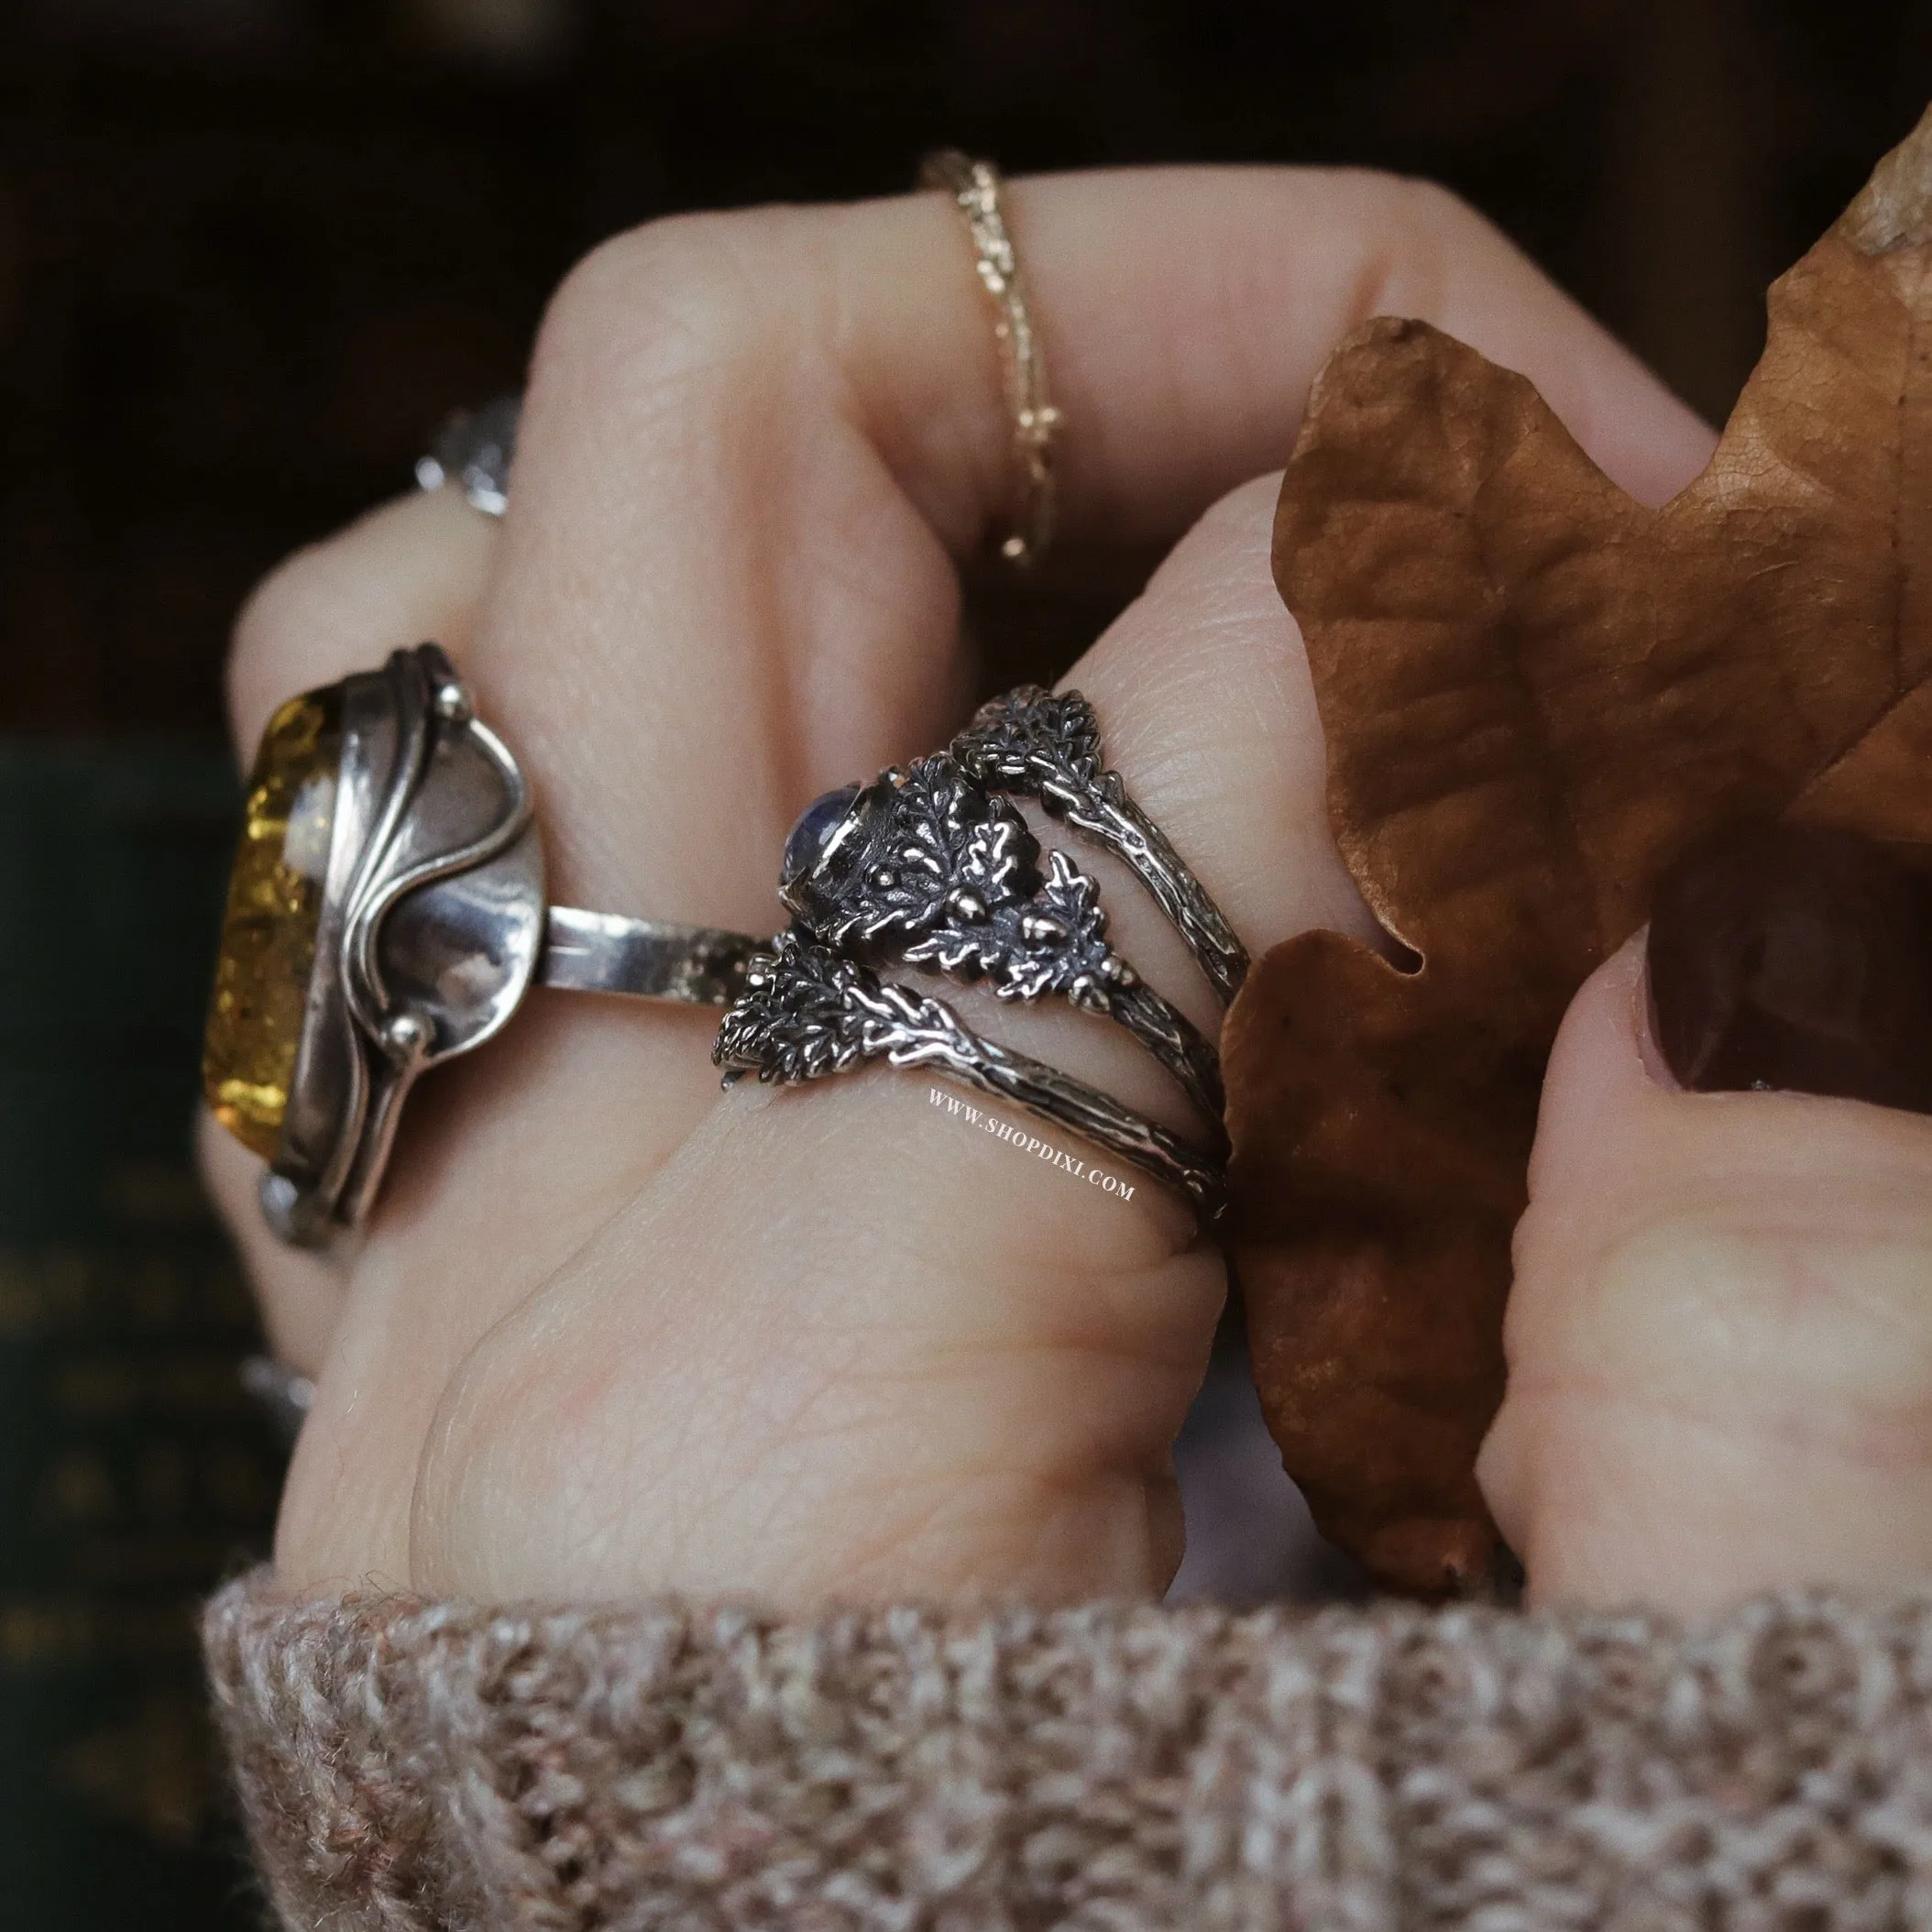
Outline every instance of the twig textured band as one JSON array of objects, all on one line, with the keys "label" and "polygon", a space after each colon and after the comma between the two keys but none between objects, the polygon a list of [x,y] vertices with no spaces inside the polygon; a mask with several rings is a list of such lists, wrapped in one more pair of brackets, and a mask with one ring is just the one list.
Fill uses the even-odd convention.
[{"label": "twig textured band", "polygon": [[921,166],[920,185],[947,191],[964,216],[973,245],[977,275],[992,303],[1004,390],[1013,426],[1015,483],[1011,531],[1001,543],[1000,554],[1018,568],[1037,565],[1051,543],[1058,511],[1052,444],[1062,419],[1049,399],[1044,364],[1003,203],[1001,176],[993,164],[949,148],[930,155]]}]

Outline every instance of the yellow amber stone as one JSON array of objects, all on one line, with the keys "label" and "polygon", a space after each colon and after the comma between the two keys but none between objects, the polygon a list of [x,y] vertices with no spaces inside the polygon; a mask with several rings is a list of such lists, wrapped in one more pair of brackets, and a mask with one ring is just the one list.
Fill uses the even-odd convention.
[{"label": "yellow amber stone", "polygon": [[274,715],[265,731],[248,789],[240,840],[231,876],[204,1044],[203,1091],[217,1120],[247,1147],[269,1158],[277,1149],[295,1069],[324,899],[340,759],[340,687],[332,687],[291,699]]}]

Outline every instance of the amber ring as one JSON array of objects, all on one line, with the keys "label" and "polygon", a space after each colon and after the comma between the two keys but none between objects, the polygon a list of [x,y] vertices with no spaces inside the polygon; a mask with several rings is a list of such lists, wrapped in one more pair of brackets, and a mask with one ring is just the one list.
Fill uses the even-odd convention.
[{"label": "amber ring", "polygon": [[763,942],[738,933],[547,906],[543,854],[525,778],[505,743],[476,718],[469,689],[437,646],[395,652],[383,667],[290,700],[269,722],[252,774],[228,896],[204,1048],[203,1090],[221,1125],[270,1163],[259,1191],[267,1222],[284,1241],[312,1246],[362,1221],[378,1193],[403,1099],[423,1070],[486,1042],[508,1023],[532,984],[725,1007],[741,992],[751,957]]}]

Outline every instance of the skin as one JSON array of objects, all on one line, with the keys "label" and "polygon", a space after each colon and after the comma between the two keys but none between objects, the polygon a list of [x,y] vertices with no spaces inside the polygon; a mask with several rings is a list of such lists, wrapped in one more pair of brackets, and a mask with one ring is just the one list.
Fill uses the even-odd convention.
[{"label": "skin", "polygon": [[1542,1598],[1587,1602],[1654,1601],[1705,1614],[1772,1585],[1820,1581],[1874,1587],[1932,1575],[1932,1119],[1846,1100],[1773,1093],[1685,1094],[1674,1089],[1647,1037],[1641,935],[1594,976],[1575,1001],[1552,1056],[1506,1327],[1509,1389],[1478,1466],[1487,1495]]},{"label": "skin", "polygon": [[[1225,1294],[1223,1264],[1158,1187],[1113,1199],[933,1109],[925,1080],[879,1069],[797,1092],[719,1089],[707,1053],[714,1016],[537,993],[499,1042],[423,1083],[367,1236],[327,1259],[282,1254],[254,1232],[251,1158],[211,1130],[205,1158],[255,1271],[274,1345],[320,1380],[282,1505],[277,1563],[291,1593],[376,1583],[478,1597],[748,1592],[801,1608],[835,1597],[1147,1596],[1164,1588],[1181,1550],[1169,1455]],[[283,566],[243,615],[231,679],[237,742],[250,746],[273,702],[430,634],[451,645],[534,779],[556,899],[623,912],[770,930],[776,858],[792,818],[817,793],[945,741],[971,690],[954,570],[1005,507],[1008,433],[993,346],[953,212],[934,198],[678,219],[607,244],[565,281],[537,342],[510,516],[497,530],[445,495],[391,506]],[[1371,930],[1325,829],[1322,740],[1299,638],[1268,578],[1271,508],[1310,385],[1334,342],[1370,313],[1422,315],[1531,377],[1599,465],[1643,501],[1663,501],[1707,459],[1711,434],[1480,221],[1438,190],[1383,177],[1288,170],[1157,170],[1018,182],[1011,202],[1065,431],[1062,543],[1179,542],[1153,582],[1071,674],[1098,707],[1116,763],[1257,951],[1312,925]],[[1798,1576],[1919,1575],[1932,1531],[1917,1474],[1932,1358],[1910,1291],[1924,1274],[1927,1125],[1839,1102],[1674,1094],[1651,1074],[1629,959],[1585,988],[1553,1063],[1509,1328],[1511,1389],[1482,1465],[1487,1489],[1541,1597],[1652,1598],[1696,1608]],[[973,1023],[1185,1125],[1160,1077],[1114,1029],[1069,1011],[989,1011],[961,998]],[[1206,1026],[1213,1007],[1158,912],[1116,875],[1103,879],[1121,950]]]}]

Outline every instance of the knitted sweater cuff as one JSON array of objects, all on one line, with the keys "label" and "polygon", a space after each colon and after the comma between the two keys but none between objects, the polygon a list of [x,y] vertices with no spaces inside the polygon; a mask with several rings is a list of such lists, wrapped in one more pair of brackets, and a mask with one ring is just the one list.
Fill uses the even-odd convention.
[{"label": "knitted sweater cuff", "polygon": [[829,1612],[807,1619],[660,1600],[624,1607],[484,1607],[374,1595],[290,1604],[259,1572],[214,1599],[203,1631],[214,1695],[262,1873],[287,1926],[342,1932],[508,1932],[509,1927],[1111,1928],[1643,1927],[1932,1924],[1932,1597],[1767,1599],[1697,1631],[1650,1614],[1567,1616],[1389,1606],[1315,1614],[1104,1606],[981,1613],[908,1608]]}]

